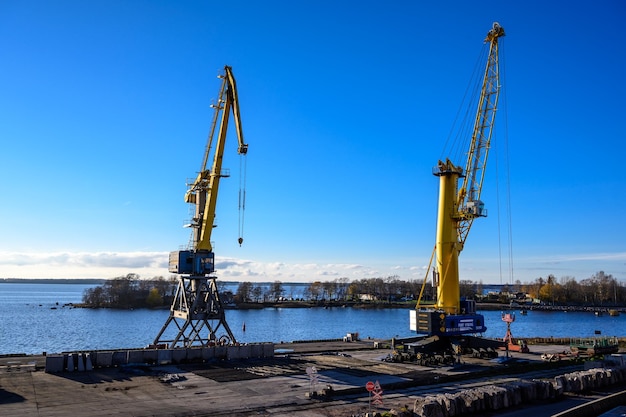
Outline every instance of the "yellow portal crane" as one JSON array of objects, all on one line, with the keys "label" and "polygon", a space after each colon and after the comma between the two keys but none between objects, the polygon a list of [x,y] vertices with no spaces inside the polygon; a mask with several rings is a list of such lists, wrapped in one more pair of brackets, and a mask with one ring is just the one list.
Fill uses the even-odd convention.
[{"label": "yellow portal crane", "polygon": [[[498,39],[506,35],[503,29],[496,21],[484,41],[489,43],[489,51],[474,123],[465,169],[452,163],[449,159],[438,162],[432,173],[440,178],[437,229],[435,250],[436,260],[433,284],[436,289],[437,299],[433,310],[412,312],[411,329],[433,335],[459,335],[486,331],[483,315],[476,314],[474,301],[460,299],[458,259],[475,218],[486,216],[484,205],[480,198],[489,148],[494,125],[500,87],[499,80]],[[458,182],[463,177],[462,185],[458,189]]]},{"label": "yellow portal crane", "polygon": [[[192,241],[189,249],[171,252],[169,258],[169,272],[180,274],[178,287],[170,311],[170,315],[155,340],[154,345],[166,345],[170,348],[181,347],[190,347],[195,345],[206,346],[217,343],[224,344],[237,342],[225,319],[225,310],[222,305],[216,283],[216,277],[211,275],[215,270],[214,252],[211,242],[211,232],[215,226],[215,216],[220,179],[229,176],[228,171],[222,169],[222,164],[230,115],[233,115],[239,144],[237,152],[241,155],[247,155],[248,145],[244,143],[240,114],[238,95],[235,80],[230,66],[225,66],[220,89],[217,104],[212,106],[215,110],[201,168],[194,182],[190,184],[185,196],[185,202],[195,205],[195,213],[190,225],[192,229]],[[218,130],[211,168],[207,167],[215,136],[216,130]],[[176,326],[176,335],[169,339],[167,329],[171,324]],[[221,336],[216,333],[221,328],[227,333]],[[241,234],[239,240],[240,245],[243,240]]]}]

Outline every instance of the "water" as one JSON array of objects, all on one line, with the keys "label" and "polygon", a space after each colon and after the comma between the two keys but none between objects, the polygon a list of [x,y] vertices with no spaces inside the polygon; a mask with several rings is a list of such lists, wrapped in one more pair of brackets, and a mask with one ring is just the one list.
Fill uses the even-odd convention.
[{"label": "water", "polygon": [[[94,286],[79,284],[52,284],[0,283],[0,354],[17,353],[35,354],[68,351],[143,347],[152,343],[169,315],[169,311],[140,309],[131,311],[103,309],[98,310],[75,308],[63,305],[70,303],[81,303],[84,289]],[[389,309],[369,310],[349,308],[270,308],[259,310],[226,310],[227,323],[239,342],[271,342],[341,338],[349,332],[358,332],[361,338],[377,338],[406,337],[416,335],[409,331],[409,312],[405,309]],[[526,317],[518,313],[511,329],[515,337],[592,337],[596,331],[608,336],[626,336],[626,315],[597,317],[591,313],[530,311]],[[485,337],[504,337],[507,329],[499,311],[482,311],[488,328]]]}]

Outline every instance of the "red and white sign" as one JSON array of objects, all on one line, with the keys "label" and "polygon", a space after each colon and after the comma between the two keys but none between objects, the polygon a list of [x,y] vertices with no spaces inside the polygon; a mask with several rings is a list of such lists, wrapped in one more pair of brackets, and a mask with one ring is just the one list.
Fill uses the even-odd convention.
[{"label": "red and white sign", "polygon": [[370,381],[368,381],[365,386],[367,391],[371,392],[372,391],[374,390],[375,386],[374,382]]}]

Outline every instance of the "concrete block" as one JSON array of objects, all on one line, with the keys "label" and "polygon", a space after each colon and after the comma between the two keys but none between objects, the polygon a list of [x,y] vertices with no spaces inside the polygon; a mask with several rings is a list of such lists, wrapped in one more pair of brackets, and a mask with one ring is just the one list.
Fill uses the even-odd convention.
[{"label": "concrete block", "polygon": [[241,359],[240,352],[240,346],[234,345],[230,346],[227,346],[227,359],[230,360],[234,360]]},{"label": "concrete block", "polygon": [[182,348],[178,349],[173,349],[172,352],[172,362],[176,364],[182,363],[186,361],[187,357],[187,349],[185,348]]},{"label": "concrete block", "polygon": [[187,350],[187,361],[192,362],[198,362],[202,361],[202,347],[192,347]]},{"label": "concrete block", "polygon": [[414,413],[420,416],[439,417],[444,417],[445,415],[443,408],[439,402],[433,397],[428,397],[417,403],[414,407]]},{"label": "concrete block", "polygon": [[96,367],[105,368],[112,367],[113,365],[113,352],[111,351],[98,351],[95,355],[95,361],[94,359],[95,365]]},{"label": "concrete block", "polygon": [[622,366],[626,366],[626,355],[624,354],[611,354],[605,356],[605,360],[613,363],[617,366],[621,367]]},{"label": "concrete block", "polygon": [[215,358],[218,359],[223,360],[228,358],[227,346],[215,346]]},{"label": "concrete block", "polygon": [[144,355],[144,351],[142,350],[129,350],[128,352],[128,356],[127,363],[132,364],[141,364],[145,363]]},{"label": "concrete block", "polygon": [[203,347],[202,350],[202,360],[207,361],[211,360],[215,358],[215,346],[209,346],[207,347]]},{"label": "concrete block", "polygon": [[258,343],[253,344],[249,345],[250,349],[250,356],[248,357],[255,358],[262,358],[263,356],[263,345]]},{"label": "concrete block", "polygon": [[71,354],[71,353],[65,356],[67,357],[66,364],[66,370],[69,372],[74,372],[75,370],[75,363],[74,354]]},{"label": "concrete block", "polygon": [[274,343],[266,343],[264,344],[263,345],[263,357],[266,358],[272,358],[274,357],[274,353],[275,347]]},{"label": "concrete block", "polygon": [[147,349],[143,351],[143,355],[144,363],[151,364],[156,364],[158,360],[158,351],[154,349]]},{"label": "concrete block", "polygon": [[600,361],[588,361],[584,362],[584,370],[588,370],[600,367],[602,366],[602,362]]},{"label": "concrete block", "polygon": [[83,372],[85,371],[85,367],[84,356],[82,353],[78,353],[76,356],[76,365],[77,369],[79,372]]},{"label": "concrete block", "polygon": [[157,363],[160,365],[171,364],[172,362],[172,349],[161,349],[157,351]]},{"label": "concrete block", "polygon": [[239,358],[242,359],[249,359],[251,356],[251,346],[249,345],[240,345],[239,348]]},{"label": "concrete block", "polygon": [[128,351],[124,350],[119,350],[121,351],[114,351],[113,354],[112,363],[113,361],[113,366],[118,366],[127,365],[128,363]]},{"label": "concrete block", "polygon": [[85,356],[85,370],[86,372],[90,372],[93,371],[93,364],[91,359],[91,355],[90,353],[86,353]]},{"label": "concrete block", "polygon": [[45,372],[50,373],[58,373],[64,371],[64,363],[65,359],[64,355],[47,355],[46,358],[45,368]]}]

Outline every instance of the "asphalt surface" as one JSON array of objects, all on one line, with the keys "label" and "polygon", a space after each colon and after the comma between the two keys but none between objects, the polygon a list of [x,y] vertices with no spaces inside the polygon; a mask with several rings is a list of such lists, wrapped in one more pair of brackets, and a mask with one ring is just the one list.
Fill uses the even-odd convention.
[{"label": "asphalt surface", "polygon": [[[411,409],[415,398],[442,389],[464,389],[469,384],[491,383],[522,377],[503,373],[476,378],[491,369],[503,369],[498,362],[467,358],[462,364],[451,367],[430,368],[408,363],[390,363],[380,360],[392,351],[388,349],[373,349],[373,341],[354,342],[326,342],[276,345],[277,356],[273,359],[160,366],[133,366],[95,370],[91,372],[69,372],[54,374],[44,372],[45,356],[0,357],[0,416],[17,416],[244,416],[305,417],[365,415],[369,410],[381,412],[406,406]],[[541,362],[540,354],[562,352],[564,346],[531,346],[531,354],[511,353],[515,361],[529,364]],[[377,382],[383,391],[380,395],[383,405],[370,405],[372,398],[365,388],[367,382]],[[579,363],[565,368],[538,372],[531,377],[549,377],[583,368]],[[333,390],[332,398],[319,396],[329,387]],[[535,416],[551,415],[532,411]]]}]

